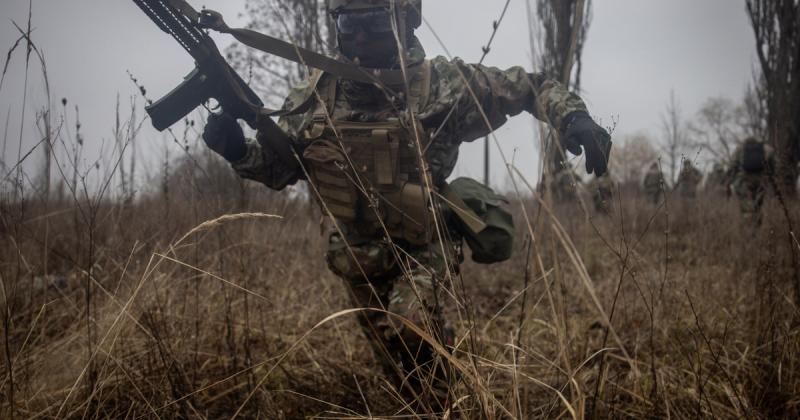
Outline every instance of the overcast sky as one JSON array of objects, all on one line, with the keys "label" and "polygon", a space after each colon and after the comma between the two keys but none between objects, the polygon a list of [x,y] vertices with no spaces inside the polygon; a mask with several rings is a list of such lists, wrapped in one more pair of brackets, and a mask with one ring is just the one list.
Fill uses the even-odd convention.
[{"label": "overcast sky", "polygon": [[[738,100],[752,77],[755,43],[744,12],[744,0],[594,0],[593,18],[583,59],[582,94],[594,116],[608,125],[617,120],[615,138],[643,131],[657,137],[660,133],[660,118],[672,90],[677,96],[685,117],[691,117],[708,97],[722,96]],[[169,91],[194,67],[189,57],[166,35],[157,29],[130,0],[33,0],[33,39],[45,54],[54,109],[61,110],[60,98],[69,99],[71,119],[76,103],[80,108],[82,128],[88,147],[96,153],[104,143],[107,150],[114,123],[114,111],[117,94],[121,96],[124,110],[136,91],[126,71],[132,72],[147,88],[153,99]],[[425,0],[423,9],[427,20],[440,37],[449,52],[468,61],[478,61],[505,0]],[[39,64],[30,66],[25,121],[20,125],[25,77],[23,56],[19,50],[13,58],[0,93],[0,126],[5,140],[4,159],[9,166],[16,160],[21,129],[24,153],[39,140],[33,117],[46,103]],[[521,65],[531,70],[525,0],[512,0],[485,64],[501,67]],[[503,149],[533,180],[538,164],[531,116],[520,115],[496,132]],[[19,34],[12,23],[26,25],[28,0],[1,0],[0,5],[0,47],[4,56]],[[180,153],[174,145],[148,126],[143,132],[138,149],[149,156],[144,169],[159,167],[153,163],[169,147],[173,156]],[[479,142],[463,146],[457,174],[481,177],[482,147]],[[230,24],[242,23],[243,0],[189,0],[198,8],[204,5],[223,13]],[[418,32],[429,56],[444,55],[444,50],[426,27]],[[503,185],[506,173],[493,145],[493,183]],[[216,38],[222,47],[232,41],[224,36]]]}]

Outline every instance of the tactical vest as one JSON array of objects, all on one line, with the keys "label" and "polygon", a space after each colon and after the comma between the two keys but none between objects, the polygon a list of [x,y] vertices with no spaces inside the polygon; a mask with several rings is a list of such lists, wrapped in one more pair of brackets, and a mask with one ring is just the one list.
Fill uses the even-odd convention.
[{"label": "tactical vest", "polygon": [[[302,134],[307,145],[303,155],[307,168],[309,180],[324,214],[332,216],[363,237],[381,237],[387,234],[394,239],[402,239],[413,245],[430,243],[433,223],[423,176],[430,177],[422,172],[422,157],[431,139],[419,120],[395,118],[386,121],[366,123],[330,120],[336,100],[337,81],[332,78],[324,83],[319,82],[321,75],[311,82],[317,85],[318,100],[310,123]],[[425,61],[410,81],[408,105],[414,116],[429,98],[431,63]]]}]

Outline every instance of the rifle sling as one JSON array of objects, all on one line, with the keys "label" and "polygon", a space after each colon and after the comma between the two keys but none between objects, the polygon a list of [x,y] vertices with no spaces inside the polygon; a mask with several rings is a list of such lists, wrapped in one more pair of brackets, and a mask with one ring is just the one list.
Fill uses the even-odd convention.
[{"label": "rifle sling", "polygon": [[319,69],[338,77],[363,83],[378,83],[388,86],[403,86],[405,80],[402,70],[376,69],[369,69],[328,57],[276,38],[247,29],[235,28],[229,28],[227,32],[234,36],[238,41],[252,48],[307,66]]},{"label": "rifle sling", "polygon": [[[341,78],[369,84],[377,83],[386,86],[404,86],[406,81],[405,72],[401,69],[382,69],[366,68],[317,53],[288,42],[245,28],[232,28],[227,25],[220,13],[207,9],[197,14],[185,0],[168,0],[175,7],[194,20],[197,15],[197,22],[200,27],[230,34],[240,42],[254,49],[292,61],[302,65],[312,67]],[[416,71],[421,63],[416,63],[409,70]]]},{"label": "rifle sling", "polygon": [[[230,28],[219,13],[208,10],[199,13],[185,0],[164,0],[190,20],[197,23],[204,17],[212,16],[210,24],[200,26],[220,32],[231,34],[235,39],[251,48],[295,62],[302,65],[318,69],[341,78],[369,84],[379,84],[390,87],[404,86],[406,81],[406,75],[410,80],[411,74],[405,75],[403,69],[374,69],[362,67],[317,53],[288,42],[252,30],[241,28]],[[421,63],[415,63],[407,69],[410,74],[419,70]]]}]

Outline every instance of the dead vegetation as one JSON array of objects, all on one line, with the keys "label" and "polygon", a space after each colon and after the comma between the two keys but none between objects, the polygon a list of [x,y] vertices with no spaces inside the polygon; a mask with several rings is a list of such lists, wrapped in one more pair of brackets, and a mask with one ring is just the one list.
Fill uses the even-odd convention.
[{"label": "dead vegetation", "polygon": [[[515,256],[501,265],[483,266],[467,262],[451,283],[443,305],[459,336],[452,357],[461,379],[452,386],[453,410],[438,413],[405,401],[384,376],[356,322],[342,283],[327,270],[323,257],[326,241],[318,213],[301,193],[277,194],[233,178],[228,167],[188,146],[198,139],[193,123],[171,139],[183,147],[180,160],[166,158],[148,190],[135,195],[132,169],[125,178],[123,156],[143,123],[133,115],[116,123],[115,147],[110,158],[80,166],[83,141],[78,120],[68,114],[65,100],[61,127],[42,121],[48,159],[52,156],[58,188],[42,187],[23,171],[23,159],[3,160],[0,187],[0,279],[2,283],[3,359],[0,418],[424,418],[434,416],[450,418],[800,418],[800,349],[795,251],[800,246],[790,226],[800,216],[796,202],[770,199],[759,225],[740,216],[736,201],[711,193],[687,202],[670,193],[660,206],[652,206],[630,188],[616,194],[609,214],[589,214],[577,203],[549,206],[525,190],[513,201],[518,229]],[[128,179],[118,195],[110,184]]]},{"label": "dead vegetation", "polygon": [[[252,186],[228,197],[143,195],[134,202],[101,201],[92,235],[73,215],[75,208],[69,201],[19,204],[3,200],[2,261],[5,359],[2,416],[24,418],[220,418],[237,414],[245,418],[358,418],[426,415],[406,406],[381,372],[350,312],[343,285],[325,268],[318,216],[303,199],[268,193]],[[514,259],[496,266],[465,265],[444,306],[457,326],[459,341],[454,354],[464,372],[452,392],[465,418],[599,417],[730,418],[790,418],[798,416],[798,313],[793,297],[785,221],[773,202],[758,228],[744,223],[734,204],[721,197],[685,202],[674,199],[656,208],[627,193],[618,199],[611,216],[594,215],[590,220],[575,206],[554,208],[555,219],[533,202],[527,203],[536,240],[532,241],[522,219]]]}]

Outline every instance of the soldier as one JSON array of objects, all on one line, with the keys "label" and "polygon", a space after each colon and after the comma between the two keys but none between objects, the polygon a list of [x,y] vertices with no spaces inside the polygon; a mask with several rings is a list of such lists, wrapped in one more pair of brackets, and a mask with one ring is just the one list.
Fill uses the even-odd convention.
[{"label": "soldier", "polygon": [[608,173],[600,177],[596,177],[589,183],[588,188],[591,194],[594,206],[596,212],[602,214],[606,214],[612,209],[611,200],[613,197],[613,182],[610,175]]},{"label": "soldier", "polygon": [[724,163],[716,162],[713,166],[711,172],[706,179],[704,187],[707,193],[718,196],[723,196],[727,197],[730,196],[730,182]]},{"label": "soldier", "polygon": [[684,198],[692,199],[696,197],[697,189],[703,177],[701,172],[694,166],[690,160],[685,160],[683,167],[680,173],[678,183],[681,196]]},{"label": "soldier", "polygon": [[650,167],[644,178],[643,187],[645,194],[653,204],[658,204],[664,189],[664,181],[662,172],[657,162],[653,162]]},{"label": "soldier", "polygon": [[575,172],[569,162],[566,162],[559,164],[560,168],[553,176],[552,192],[554,201],[560,203],[574,202],[577,198],[577,184],[582,180]]},{"label": "soldier", "polygon": [[550,124],[562,134],[563,146],[575,155],[585,151],[587,172],[604,174],[611,146],[610,135],[591,119],[583,100],[543,74],[531,74],[517,66],[506,70],[437,57],[429,60],[413,31],[421,25],[421,0],[328,0],[328,10],[335,24],[340,58],[370,69],[406,69],[407,85],[365,84],[318,72],[290,92],[283,110],[300,110],[280,119],[279,125],[291,137],[301,163],[281,161],[264,132],[258,132],[255,140],[246,138],[237,122],[225,114],[209,116],[203,137],[207,144],[230,162],[239,175],[279,190],[302,179],[307,180],[324,213],[332,218],[334,229],[330,236],[327,261],[332,272],[343,279],[355,308],[374,308],[360,313],[359,322],[388,374],[398,379],[401,390],[424,394],[420,401],[446,402],[449,387],[448,368],[430,344],[401,321],[407,319],[429,332],[436,340],[453,346],[454,333],[440,311],[447,296],[441,288],[459,261],[460,244],[442,240],[448,236],[459,237],[458,233],[442,234],[440,213],[430,211],[439,195],[448,196],[447,179],[453,171],[461,143],[481,138],[506,122],[507,118],[525,111]]},{"label": "soldier", "polygon": [[769,181],[768,177],[774,174],[774,154],[771,147],[754,138],[750,137],[736,148],[729,169],[728,178],[732,180],[732,187],[740,203],[740,211],[747,217],[757,217],[763,203]]}]

